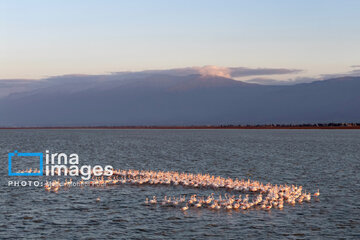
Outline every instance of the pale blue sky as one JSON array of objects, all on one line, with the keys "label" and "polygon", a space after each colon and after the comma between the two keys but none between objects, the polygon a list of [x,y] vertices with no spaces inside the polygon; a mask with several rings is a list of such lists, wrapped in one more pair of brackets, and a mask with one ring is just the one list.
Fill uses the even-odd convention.
[{"label": "pale blue sky", "polygon": [[[194,66],[213,65],[228,67],[264,67],[305,69],[298,76],[311,76],[350,71],[349,65],[360,65],[360,1],[341,0],[307,1],[253,1],[197,1],[113,1],[107,0],[87,1],[28,1],[0,0],[0,78],[40,78],[48,76],[79,73],[90,74],[97,74],[128,70],[162,69]],[[292,76],[279,76],[280,79]]]}]

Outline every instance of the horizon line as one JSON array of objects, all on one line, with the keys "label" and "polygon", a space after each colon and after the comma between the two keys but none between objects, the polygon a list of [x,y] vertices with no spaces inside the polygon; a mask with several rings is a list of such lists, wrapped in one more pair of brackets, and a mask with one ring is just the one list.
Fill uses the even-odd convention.
[{"label": "horizon line", "polygon": [[360,123],[348,122],[350,123],[315,123],[293,124],[274,124],[236,125],[231,124],[225,125],[226,124],[218,125],[157,125],[153,125],[149,126],[145,125],[125,126],[105,126],[101,125],[95,126],[26,126],[10,127],[0,126],[0,130],[5,130],[28,129],[69,129],[120,129],[152,129],[156,130],[167,129],[171,130],[172,129],[360,129]]}]

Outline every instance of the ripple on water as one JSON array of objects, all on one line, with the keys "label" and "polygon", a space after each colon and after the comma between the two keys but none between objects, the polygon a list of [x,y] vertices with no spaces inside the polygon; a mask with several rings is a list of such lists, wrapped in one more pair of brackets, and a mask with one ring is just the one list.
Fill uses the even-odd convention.
[{"label": "ripple on water", "polygon": [[[194,194],[194,190],[179,187],[149,186],[140,187],[136,186],[111,187],[100,190],[93,189],[69,190],[69,195],[45,193],[43,189],[15,188],[7,187],[7,176],[6,169],[0,169],[0,224],[0,238],[63,239],[86,238],[90,239],[113,238],[184,239],[195,238],[222,239],[226,238],[235,239],[239,237],[265,239],[273,238],[296,239],[342,238],[354,239],[359,236],[360,229],[359,186],[360,172],[360,131],[352,130],[321,131],[311,130],[140,130],[93,130],[0,130],[0,156],[6,156],[10,149],[18,149],[20,145],[24,151],[42,151],[51,147],[52,151],[64,151],[79,153],[81,163],[94,165],[99,163],[124,169],[142,169],[171,170],[201,173],[209,173],[225,177],[244,178],[277,184],[285,183],[302,185],[306,189],[313,192],[319,188],[322,195],[318,203],[269,212],[251,211],[230,213],[192,210],[184,214],[173,208],[146,207],[140,204],[146,197],[154,195],[161,196],[167,195]],[[100,196],[102,200],[98,205],[94,200]]]}]

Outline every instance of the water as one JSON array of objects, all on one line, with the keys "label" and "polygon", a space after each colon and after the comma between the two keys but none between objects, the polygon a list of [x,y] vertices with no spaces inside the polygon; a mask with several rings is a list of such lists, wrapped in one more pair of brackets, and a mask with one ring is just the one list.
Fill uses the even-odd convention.
[{"label": "water", "polygon": [[[41,238],[75,239],[79,238],[98,239],[102,238],[147,239],[233,239],[246,238],[269,239],[319,239],[360,238],[360,131],[356,130],[0,130],[1,181],[0,192],[0,238]],[[298,204],[294,207],[285,206],[284,210],[273,209],[269,212],[258,210],[228,212],[223,210],[216,212],[206,209],[191,209],[185,213],[176,208],[156,206],[144,206],[145,197],[187,194],[207,194],[215,190],[186,188],[181,186],[126,185],[97,188],[86,187],[82,188],[76,187],[54,193],[47,192],[41,187],[8,187],[8,180],[21,180],[25,177],[7,177],[7,153],[16,150],[23,152],[43,152],[47,149],[53,152],[77,153],[80,157],[80,165],[89,164],[111,165],[115,168],[132,169],[172,170],[199,173],[209,173],[226,177],[248,178],[274,184],[297,184],[312,192],[320,189],[320,202]],[[41,177],[28,177],[33,180],[43,180]],[[102,201],[95,201],[99,196]],[[224,193],[219,190],[215,193]]]}]

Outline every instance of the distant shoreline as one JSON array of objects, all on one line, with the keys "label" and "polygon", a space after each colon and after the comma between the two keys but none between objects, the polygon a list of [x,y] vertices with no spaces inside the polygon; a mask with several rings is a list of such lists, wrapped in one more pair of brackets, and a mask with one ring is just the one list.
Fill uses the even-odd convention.
[{"label": "distant shoreline", "polygon": [[0,130],[23,129],[160,129],[220,129],[360,129],[360,123],[356,123],[354,124],[320,124],[314,125],[310,124],[296,125],[248,125],[244,126],[238,125],[239,126],[233,125],[221,125],[207,126],[201,125],[195,126],[54,126],[24,127],[0,127]]}]

